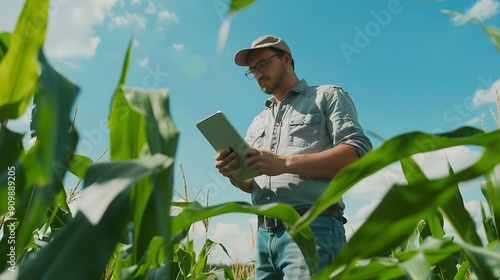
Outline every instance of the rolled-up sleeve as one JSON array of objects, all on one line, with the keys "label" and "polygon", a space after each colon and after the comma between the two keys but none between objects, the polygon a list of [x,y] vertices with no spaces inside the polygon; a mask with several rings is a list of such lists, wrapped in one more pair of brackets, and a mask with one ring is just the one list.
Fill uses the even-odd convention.
[{"label": "rolled-up sleeve", "polygon": [[341,144],[346,144],[352,146],[358,153],[361,157],[373,148],[370,140],[365,134],[358,120],[357,112],[353,102],[347,92],[337,87],[333,87],[330,94],[325,95],[327,98],[326,123],[327,129],[332,139],[333,145],[334,147]]}]

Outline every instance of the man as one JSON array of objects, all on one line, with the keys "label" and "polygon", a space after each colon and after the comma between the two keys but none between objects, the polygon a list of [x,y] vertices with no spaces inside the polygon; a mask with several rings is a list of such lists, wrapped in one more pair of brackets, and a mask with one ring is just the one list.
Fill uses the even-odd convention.
[{"label": "man", "polygon": [[[245,164],[263,175],[243,181],[235,177],[241,170],[235,153],[230,148],[220,152],[215,156],[216,166],[220,173],[229,178],[232,184],[244,191],[252,194],[253,204],[260,205],[275,202],[290,204],[301,216],[312,206],[340,170],[368,152],[372,147],[370,140],[366,137],[357,119],[356,109],[348,94],[339,87],[331,85],[315,86],[308,86],[305,80],[299,80],[294,71],[294,61],[288,45],[280,38],[269,35],[255,39],[250,48],[241,50],[234,56],[235,63],[240,66],[247,66],[246,76],[250,79],[255,79],[262,91],[271,97],[266,101],[264,110],[252,121],[245,139],[252,147],[245,152]],[[310,274],[301,251],[279,221],[259,215],[258,222],[255,279],[310,279]],[[345,220],[343,216],[344,204],[342,199],[316,218],[310,225],[316,239],[320,269],[332,261],[346,240],[343,224]]]}]

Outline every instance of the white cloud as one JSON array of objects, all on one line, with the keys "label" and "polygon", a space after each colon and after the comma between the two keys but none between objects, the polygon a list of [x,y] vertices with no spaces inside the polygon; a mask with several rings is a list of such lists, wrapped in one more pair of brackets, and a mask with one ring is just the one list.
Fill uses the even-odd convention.
[{"label": "white cloud", "polygon": [[493,16],[498,13],[500,6],[500,2],[493,0],[479,0],[468,10],[465,13],[463,17],[454,17],[453,19],[455,23],[460,25],[465,23],[469,20],[474,18],[483,21]]},{"label": "white cloud", "polygon": [[147,57],[143,58],[145,59],[140,60],[139,65],[141,68],[145,68],[149,63],[149,58]]},{"label": "white cloud", "polygon": [[241,236],[242,232],[238,225],[234,224],[217,223],[214,231],[211,236],[215,240],[221,240],[237,238]]},{"label": "white cloud", "polygon": [[139,45],[139,41],[135,39],[133,39],[132,44],[133,47],[138,47]]},{"label": "white cloud", "polygon": [[[348,238],[359,228],[382,199],[393,184],[407,184],[399,163],[394,163],[374,174],[362,180],[347,192],[344,198],[347,206],[345,215],[348,220],[348,227],[353,230],[346,231]],[[448,172],[448,160],[456,173],[470,166],[477,161],[481,154],[481,152],[465,146],[458,146],[431,152],[414,155],[413,158],[429,179],[434,179],[447,176]],[[470,193],[478,190],[480,178],[458,184],[462,193]],[[350,214],[354,212],[354,216]]]},{"label": "white cloud", "polygon": [[478,160],[482,153],[465,146],[456,146],[428,153],[418,154],[414,156],[415,161],[420,165],[426,175],[431,179],[436,179],[442,177],[447,176],[448,172],[447,160],[451,164],[453,171],[456,173],[472,165],[476,161]]},{"label": "white cloud", "polygon": [[365,205],[359,209],[356,213],[354,217],[354,219],[359,220],[366,220],[368,217],[378,205],[380,202],[380,200],[372,200],[370,203]]},{"label": "white cloud", "polygon": [[472,105],[477,107],[485,104],[492,103],[496,103],[497,101],[497,94],[500,95],[500,79],[497,79],[492,85],[489,89],[480,89],[475,92],[472,102]]},{"label": "white cloud", "polygon": [[117,0],[93,0],[91,1],[66,1],[63,3],[55,2],[51,2],[49,23],[47,33],[45,45],[44,49],[49,56],[61,59],[81,57],[90,58],[94,56],[101,39],[96,33],[94,28],[103,23],[107,14],[117,2]]},{"label": "white cloud", "polygon": [[154,14],[156,11],[156,6],[151,0],[150,2],[149,0],[148,5],[146,9],[146,13],[150,14]]},{"label": "white cloud", "polygon": [[175,43],[174,42],[173,47],[176,51],[179,51],[183,49],[184,47],[184,45],[182,44]]},{"label": "white cloud", "polygon": [[141,2],[141,0],[131,0],[131,3],[134,5],[142,3]]},{"label": "white cloud", "polygon": [[[217,223],[213,233],[211,233],[210,237],[213,241],[222,243],[229,250],[230,254],[233,259],[240,259],[246,261],[254,258],[254,248],[252,248],[252,232],[249,231],[249,227],[245,227],[242,229],[239,225],[235,224],[231,224]],[[251,216],[253,217],[246,221],[250,224],[255,224],[255,217]]]},{"label": "white cloud", "polygon": [[464,122],[463,125],[468,126],[473,126],[481,122],[481,119],[484,118],[485,114],[483,114],[485,113],[481,114],[481,116],[470,119]]},{"label": "white cloud", "polygon": [[136,13],[131,13],[127,11],[125,11],[124,15],[119,15],[114,17],[110,25],[111,28],[115,28],[128,27],[134,25],[135,25],[141,29],[145,29],[146,27],[146,19],[140,15]]},{"label": "white cloud", "polygon": [[396,183],[405,185],[406,181],[403,175],[401,167],[399,163],[394,163],[370,176],[362,180],[348,191],[348,194],[356,199],[379,199],[384,196],[391,186]]},{"label": "white cloud", "polygon": [[[232,223],[232,221],[238,220],[238,222],[242,222],[242,217],[248,217],[248,215],[236,214],[232,214],[233,219],[224,215],[224,222],[219,222],[215,216],[210,223],[208,235],[206,233],[205,228],[200,222],[196,223],[190,235],[195,244],[195,248],[198,252],[205,242],[206,238],[223,245],[227,250],[231,258],[228,257],[221,247],[216,247],[214,251],[210,254],[210,263],[232,263],[236,260],[246,262],[254,259],[254,249],[252,246],[252,233],[255,229],[250,230],[250,228],[245,225],[240,225],[236,223]],[[255,216],[250,216],[251,218],[245,221],[251,224],[255,224]]]},{"label": "white cloud", "polygon": [[[464,202],[466,210],[470,213],[471,217],[480,224],[482,223],[481,210],[481,205],[480,201],[468,201]],[[485,213],[487,216],[490,215],[488,207],[485,207]]]},{"label": "white cloud", "polygon": [[[189,233],[190,237],[191,238],[195,238],[204,237],[206,233],[206,229],[204,224],[200,221],[196,222],[195,222],[190,229]],[[197,244],[200,245],[202,244]]]},{"label": "white cloud", "polygon": [[[476,226],[476,231],[485,245],[487,242],[486,234],[483,227],[483,223],[481,213],[481,201],[464,201],[465,208],[469,213]],[[449,221],[445,216],[443,228],[448,236],[455,236],[458,240],[462,240],[461,239]],[[488,207],[484,208],[486,216],[491,216]]]},{"label": "white cloud", "polygon": [[[462,146],[458,146],[427,153],[415,154],[413,158],[429,179],[434,179],[448,175],[448,170],[447,161],[449,161],[455,173],[462,170],[471,165],[480,157],[481,153],[468,147]],[[399,163],[394,163],[370,176],[361,181],[348,191],[348,194],[356,199],[381,199],[392,185],[397,184],[406,184],[406,180]]]},{"label": "white cloud", "polygon": [[165,9],[161,9],[158,14],[158,18],[160,22],[169,21],[177,23],[179,22],[179,18],[176,14]]},{"label": "white cloud", "polygon": [[354,215],[354,216],[350,215],[350,210],[353,205],[348,205],[348,211],[345,212],[344,215],[347,219],[348,223],[345,225],[346,235],[348,241],[354,234],[363,224],[376,207],[379,205],[380,201],[379,199],[374,199],[372,200],[364,200],[366,204],[363,205],[362,202],[360,207]]},{"label": "white cloud", "polygon": [[10,130],[21,133],[25,133],[29,131],[30,131],[31,111],[32,113],[33,105],[29,105],[24,114],[17,119],[13,119],[8,121],[7,126]]}]

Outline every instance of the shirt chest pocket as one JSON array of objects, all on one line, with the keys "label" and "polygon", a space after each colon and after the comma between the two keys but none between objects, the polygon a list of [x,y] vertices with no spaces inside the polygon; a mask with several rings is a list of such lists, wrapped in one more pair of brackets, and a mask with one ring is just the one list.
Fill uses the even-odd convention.
[{"label": "shirt chest pocket", "polygon": [[251,143],[249,143],[251,147],[256,149],[263,148],[263,139],[265,135],[265,126],[261,125],[254,128],[253,133],[253,138],[251,141]]},{"label": "shirt chest pocket", "polygon": [[308,114],[304,115],[298,114],[291,117],[289,124],[289,139],[288,144],[292,146],[301,147],[305,147],[315,145],[319,143],[321,137],[322,119],[322,115],[318,115]]}]

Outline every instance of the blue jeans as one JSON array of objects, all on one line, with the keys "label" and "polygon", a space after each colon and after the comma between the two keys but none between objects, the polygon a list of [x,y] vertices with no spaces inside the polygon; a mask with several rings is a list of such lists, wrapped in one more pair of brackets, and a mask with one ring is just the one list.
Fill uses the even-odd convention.
[{"label": "blue jeans", "polygon": [[[301,251],[284,227],[281,226],[273,229],[258,228],[257,235],[257,245],[255,275],[255,280],[266,279],[311,279],[311,275]],[[310,225],[312,231],[316,240],[316,247],[319,257],[319,261],[318,265],[320,269],[332,262],[342,245],[346,243],[345,231],[342,223],[337,219],[331,216],[318,216]]]}]

